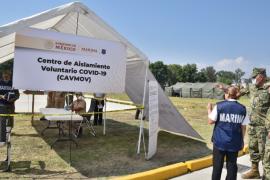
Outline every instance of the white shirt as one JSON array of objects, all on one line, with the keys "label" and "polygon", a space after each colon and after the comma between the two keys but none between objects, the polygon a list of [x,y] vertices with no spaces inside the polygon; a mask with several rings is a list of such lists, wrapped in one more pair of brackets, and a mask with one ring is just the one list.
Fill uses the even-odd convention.
[{"label": "white shirt", "polygon": [[[213,121],[217,121],[218,116],[217,107],[216,105],[215,105],[212,111],[208,116],[208,118],[212,120]],[[244,121],[243,119],[242,125],[248,125],[250,122],[248,115],[246,115]],[[228,99],[228,101],[237,101],[234,99]]]}]

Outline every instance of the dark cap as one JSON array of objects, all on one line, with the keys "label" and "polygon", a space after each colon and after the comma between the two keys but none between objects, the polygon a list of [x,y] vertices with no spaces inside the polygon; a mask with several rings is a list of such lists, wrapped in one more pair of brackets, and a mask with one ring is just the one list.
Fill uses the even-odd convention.
[{"label": "dark cap", "polygon": [[79,92],[76,92],[75,95],[78,96],[83,96],[83,93]]},{"label": "dark cap", "polygon": [[266,69],[262,68],[253,68],[252,76],[250,77],[254,78],[259,74],[261,74],[265,76],[266,78]]},{"label": "dark cap", "polygon": [[4,74],[6,74],[11,75],[11,71],[9,70],[5,70],[1,73]]}]

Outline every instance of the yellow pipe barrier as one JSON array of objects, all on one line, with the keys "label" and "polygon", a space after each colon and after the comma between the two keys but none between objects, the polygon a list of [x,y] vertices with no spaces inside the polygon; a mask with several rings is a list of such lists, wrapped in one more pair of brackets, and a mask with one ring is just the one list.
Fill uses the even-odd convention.
[{"label": "yellow pipe barrier", "polygon": [[[212,166],[212,155],[210,155],[205,157],[193,160],[187,161],[184,163],[179,163],[159,168],[156,169],[143,172],[115,178],[115,180],[151,180],[153,179],[158,180],[162,180],[167,179],[178,176],[188,173],[188,171],[194,171],[206,168],[210,166]],[[239,150],[238,156],[240,156],[244,155],[248,153],[248,147],[246,144],[245,146],[240,152]]]},{"label": "yellow pipe barrier", "polygon": [[212,159],[213,159],[212,155],[210,155],[208,156],[194,160],[186,161],[185,163],[190,171],[194,171],[208,167],[212,165]]},{"label": "yellow pipe barrier", "polygon": [[97,98],[91,95],[86,95],[85,98],[92,99],[101,100],[105,100],[106,102],[110,102],[119,104],[128,105],[139,107],[143,107],[143,105],[139,104],[134,104],[133,102],[129,101],[120,100],[108,98]]},{"label": "yellow pipe barrier", "polygon": [[151,170],[144,172],[134,174],[122,177],[115,178],[118,180],[162,180],[178,176],[184,174],[186,174],[188,171],[187,165],[184,163],[179,163],[175,164]]},{"label": "yellow pipe barrier", "polygon": [[[112,113],[126,111],[132,111],[140,109],[144,109],[144,107],[133,107],[135,108],[131,108],[116,110],[111,110],[104,112],[89,112],[73,114],[46,114],[46,116],[57,116],[74,115],[85,115],[83,116],[97,114]],[[44,114],[38,113],[25,113],[21,112],[23,113],[7,114],[0,114],[0,117],[3,116],[21,117],[27,117],[31,116],[40,117],[44,116]]]}]

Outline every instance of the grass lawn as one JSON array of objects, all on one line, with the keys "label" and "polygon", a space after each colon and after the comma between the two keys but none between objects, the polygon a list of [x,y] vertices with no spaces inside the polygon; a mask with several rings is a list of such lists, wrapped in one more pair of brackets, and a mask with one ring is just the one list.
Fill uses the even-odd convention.
[{"label": "grass lawn", "polygon": [[[215,102],[214,100],[206,99],[182,99],[173,97],[171,99],[174,104],[192,126],[206,140],[206,144],[201,142],[163,132],[159,132],[158,147],[158,151],[155,157],[147,162],[144,158],[143,148],[140,155],[136,155],[136,146],[138,138],[139,126],[139,121],[134,120],[134,111],[111,113],[107,114],[107,132],[106,136],[101,135],[103,128],[99,126],[95,126],[97,133],[97,137],[93,137],[85,127],[84,129],[83,136],[77,140],[79,145],[77,148],[73,145],[71,146],[72,150],[71,156],[72,162],[70,165],[69,143],[65,142],[57,143],[51,150],[51,145],[57,137],[58,132],[54,129],[46,131],[43,137],[41,134],[42,129],[46,126],[46,122],[36,120],[32,127],[30,118],[16,118],[12,136],[12,173],[0,173],[0,178],[22,179],[43,178],[55,179],[70,178],[91,178],[106,179],[147,170],[204,156],[211,153],[211,142],[212,126],[207,125],[207,121],[206,106],[208,102]],[[113,94],[109,97],[128,100],[127,95],[117,95]],[[5,160],[6,148],[0,148],[0,159]],[[1,163],[1,169],[5,168]],[[243,102],[247,103],[245,99]]]}]

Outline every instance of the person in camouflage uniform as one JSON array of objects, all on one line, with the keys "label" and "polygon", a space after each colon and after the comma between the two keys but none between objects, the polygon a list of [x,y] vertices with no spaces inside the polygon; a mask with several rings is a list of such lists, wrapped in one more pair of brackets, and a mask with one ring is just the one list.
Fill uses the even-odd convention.
[{"label": "person in camouflage uniform", "polygon": [[[240,95],[248,94],[250,98],[251,105],[250,114],[250,122],[248,131],[249,139],[249,148],[250,158],[252,165],[251,169],[247,172],[241,175],[243,179],[260,178],[260,174],[258,168],[259,160],[263,160],[265,145],[266,137],[265,118],[268,110],[270,106],[269,84],[266,84],[266,73],[265,69],[261,68],[254,68],[252,73],[253,83],[247,89],[242,89]],[[264,166],[265,161],[263,161]]]},{"label": "person in camouflage uniform", "polygon": [[265,149],[263,161],[264,167],[263,165],[264,174],[264,178],[262,179],[269,180],[270,180],[270,107],[267,112],[266,121],[265,121],[267,133],[265,147]]}]

